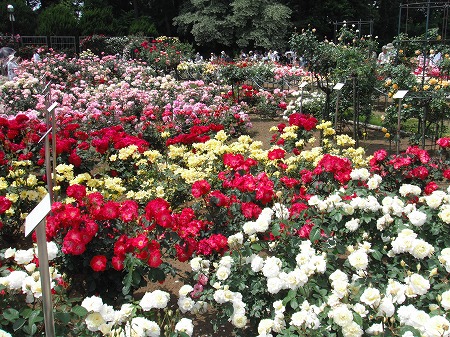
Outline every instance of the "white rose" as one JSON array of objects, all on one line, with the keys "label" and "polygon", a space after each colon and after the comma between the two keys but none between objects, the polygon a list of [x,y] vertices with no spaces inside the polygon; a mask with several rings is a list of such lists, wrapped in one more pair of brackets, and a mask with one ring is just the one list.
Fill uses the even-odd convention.
[{"label": "white rose", "polygon": [[282,288],[283,290],[284,282],[284,281],[277,277],[271,277],[267,279],[267,291],[272,294],[277,294]]},{"label": "white rose", "polygon": [[17,250],[14,256],[14,261],[15,259],[16,263],[22,265],[30,263],[33,259],[35,255],[34,254],[34,250],[35,249],[31,248],[27,250]]},{"label": "white rose", "polygon": [[342,332],[344,337],[358,337],[362,336],[364,331],[362,329],[357,323],[352,321],[351,323],[347,325],[342,328]]},{"label": "white rose", "polygon": [[58,253],[58,248],[55,242],[51,241],[49,242],[47,242],[47,246],[48,260],[50,261],[56,258],[56,257]]},{"label": "white rose", "polygon": [[368,261],[368,256],[365,250],[361,249],[358,249],[350,254],[348,257],[348,260],[351,266],[358,270],[364,270],[367,268],[369,260]]},{"label": "white rose", "polygon": [[200,270],[201,268],[201,260],[203,260],[199,257],[194,257],[196,258],[191,259],[190,264],[191,267],[194,272],[196,272]]},{"label": "white rose", "polygon": [[382,299],[380,305],[378,309],[378,315],[388,317],[392,317],[395,312],[395,307],[392,301],[389,297],[386,297]]},{"label": "white rose", "polygon": [[89,331],[93,331],[94,332],[99,330],[99,328],[101,325],[106,323],[101,314],[97,312],[92,312],[94,313],[90,313],[85,319],[85,322],[87,327]]},{"label": "white rose", "polygon": [[279,275],[282,264],[282,262],[279,258],[275,257],[270,257],[265,260],[265,262],[262,271],[265,277],[269,278],[271,277],[275,277]]},{"label": "white rose", "polygon": [[438,315],[431,317],[425,326],[426,335],[432,337],[450,336],[449,335],[450,323],[445,317]]},{"label": "white rose", "polygon": [[196,302],[189,297],[180,297],[177,302],[178,304],[178,306],[181,312],[184,313],[191,311],[194,307],[195,303]]},{"label": "white rose", "polygon": [[419,227],[423,225],[426,221],[427,219],[427,215],[424,213],[418,210],[415,210],[408,214],[408,218],[412,225]]},{"label": "white rose", "polygon": [[272,319],[263,319],[259,322],[258,327],[258,333],[261,335],[266,335],[270,333],[274,324],[274,323]]},{"label": "white rose", "polygon": [[264,266],[264,261],[261,257],[256,255],[253,259],[252,258],[251,265],[252,271],[256,273],[257,272],[261,271]]},{"label": "white rose", "polygon": [[102,306],[103,306],[103,302],[101,298],[97,296],[93,295],[93,296],[85,298],[82,302],[81,305],[83,307],[89,312],[98,312],[100,311]]},{"label": "white rose", "polygon": [[238,315],[233,314],[231,318],[231,323],[236,327],[241,329],[245,327],[247,323],[247,316],[246,316],[242,314],[236,314]]},{"label": "white rose", "polygon": [[175,331],[182,332],[186,333],[188,336],[192,336],[194,327],[191,319],[185,318],[181,318],[179,322],[175,325]]},{"label": "white rose", "polygon": [[351,219],[345,223],[345,227],[350,231],[352,232],[358,229],[359,227],[360,220],[358,219]]},{"label": "white rose", "polygon": [[369,190],[373,190],[377,188],[382,181],[382,177],[380,175],[376,174],[370,178],[368,179],[367,184]]},{"label": "white rose", "polygon": [[336,324],[342,327],[349,325],[353,320],[353,315],[351,311],[346,305],[342,304],[333,308],[331,312],[329,314],[333,320]]},{"label": "white rose", "polygon": [[441,208],[441,210],[438,214],[438,215],[441,219],[441,220],[447,224],[450,224],[450,206],[446,205],[446,206]]},{"label": "white rose", "polygon": [[430,285],[429,281],[420,275],[415,273],[406,278],[405,281],[406,287],[407,285],[406,292],[406,296],[410,297],[414,297],[418,295],[423,295],[427,293],[430,287]]},{"label": "white rose", "polygon": [[295,326],[297,327],[301,327],[306,321],[308,317],[309,313],[307,311],[301,310],[303,311],[296,312],[291,316],[291,320],[290,324]]},{"label": "white rose", "polygon": [[430,244],[420,239],[414,239],[412,243],[412,248],[411,246],[410,252],[415,258],[420,259],[431,256],[434,252],[434,247]]},{"label": "white rose", "polygon": [[364,290],[364,291],[360,298],[360,301],[368,305],[373,308],[378,306],[380,302],[381,298],[380,295],[380,291],[375,288],[369,287]]},{"label": "white rose", "polygon": [[221,266],[217,269],[216,273],[217,279],[221,281],[226,280],[229,276],[231,272],[231,270],[225,266]]},{"label": "white rose", "polygon": [[8,259],[14,257],[16,250],[15,248],[9,248],[5,250],[4,255],[5,259]]},{"label": "white rose", "polygon": [[180,297],[181,295],[182,297],[186,296],[194,290],[194,288],[190,285],[186,284],[181,287],[178,292]]},{"label": "white rose", "polygon": [[161,309],[166,307],[170,299],[170,294],[164,291],[158,290],[156,290],[152,292],[146,292],[143,297],[140,301],[139,304],[144,311],[148,311],[154,308]]},{"label": "white rose", "polygon": [[419,186],[408,184],[402,184],[404,185],[400,186],[399,193],[404,197],[408,195],[412,195],[417,196],[421,194],[421,189]]},{"label": "white rose", "polygon": [[442,307],[446,310],[449,310],[450,308],[450,290],[448,290],[443,293],[442,292],[441,299],[441,303]]},{"label": "white rose", "polygon": [[365,332],[370,335],[382,335],[383,331],[384,333],[383,324],[381,323],[377,323],[372,325],[367,329],[366,328]]}]

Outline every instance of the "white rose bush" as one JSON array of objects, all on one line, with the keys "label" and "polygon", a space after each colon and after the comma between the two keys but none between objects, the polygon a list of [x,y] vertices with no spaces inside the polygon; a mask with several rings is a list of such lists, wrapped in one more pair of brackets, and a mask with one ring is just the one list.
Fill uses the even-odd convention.
[{"label": "white rose bush", "polygon": [[[157,77],[141,63],[109,58],[72,61],[48,55],[42,68],[31,65],[17,79],[1,88],[6,112],[0,118],[0,162],[0,310],[0,336],[37,336],[43,334],[42,296],[35,237],[14,241],[26,215],[45,193],[43,150],[37,144],[46,129],[40,113],[45,107],[38,82],[29,78],[52,78],[52,97],[57,103],[57,157],[55,197],[46,225],[57,336],[197,336],[198,316],[214,312],[213,328],[226,325],[229,333],[238,336],[272,337],[329,336],[450,336],[450,214],[449,165],[444,156],[433,156],[414,145],[399,155],[390,155],[383,149],[370,154],[353,147],[353,139],[337,135],[330,122],[318,122],[314,116],[299,112],[292,102],[283,122],[276,126],[268,150],[247,134],[250,123],[247,113],[251,108],[248,102],[237,102],[229,95],[229,86],[199,81],[179,81],[169,76]],[[170,276],[177,277],[181,287],[172,294],[158,287]],[[24,87],[35,93],[20,110],[14,97]],[[313,131],[324,135],[318,147]],[[445,151],[450,142],[439,141],[438,145]]]}]

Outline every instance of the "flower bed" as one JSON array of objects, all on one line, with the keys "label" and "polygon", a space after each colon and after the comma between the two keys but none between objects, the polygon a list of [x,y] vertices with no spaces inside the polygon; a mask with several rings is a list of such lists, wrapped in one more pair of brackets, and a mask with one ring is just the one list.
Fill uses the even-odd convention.
[{"label": "flower bed", "polygon": [[[359,336],[366,335],[405,336],[448,336],[450,250],[449,246],[450,194],[444,187],[450,177],[445,151],[449,145],[448,139],[441,139],[442,157],[438,158],[415,146],[395,157],[382,150],[367,156],[347,135],[336,135],[329,122],[318,123],[316,117],[300,113],[292,102],[286,123],[274,126],[273,145],[267,150],[246,134],[250,127],[245,105],[228,96],[230,87],[196,81],[179,82],[170,77],[154,77],[142,64],[111,59],[69,60],[62,57],[47,57],[40,68],[28,64],[26,73],[1,88],[7,114],[0,119],[1,135],[0,217],[2,238],[17,239],[25,216],[45,194],[44,152],[39,141],[46,128],[40,115],[45,103],[41,83],[33,78],[52,78],[50,97],[59,103],[56,112],[55,201],[46,222],[57,335],[80,336],[195,336],[193,315],[214,309],[217,314],[216,326],[230,321],[237,336]],[[35,249],[30,241],[27,246],[1,249],[0,305],[3,313],[0,323],[3,335],[26,336],[43,334],[39,264]],[[138,297],[136,291],[149,282],[161,282],[169,275],[176,275],[183,283],[176,298],[158,288]],[[188,275],[179,275],[173,260],[190,265]],[[313,130],[322,131],[321,147],[314,147]],[[29,90],[28,100],[19,104],[13,96]]]}]

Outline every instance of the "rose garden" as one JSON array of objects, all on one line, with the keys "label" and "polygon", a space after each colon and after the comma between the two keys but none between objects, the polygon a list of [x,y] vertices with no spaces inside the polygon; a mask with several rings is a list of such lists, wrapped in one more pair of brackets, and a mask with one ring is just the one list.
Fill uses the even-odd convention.
[{"label": "rose garden", "polygon": [[[448,188],[450,177],[450,140],[447,136],[450,54],[442,45],[440,66],[428,67],[417,60],[422,51],[414,40],[396,39],[396,61],[380,67],[370,51],[377,50],[376,40],[357,37],[351,29],[344,28],[337,43],[317,40],[312,29],[291,36],[292,49],[309,59],[308,67],[246,60],[191,63],[192,51],[174,38],[161,38],[154,41],[129,41],[122,55],[110,55],[91,49],[74,58],[45,49],[41,62],[22,61],[15,79],[1,84],[0,156],[0,336],[41,336],[45,334],[41,281],[35,233],[24,237],[24,220],[46,194],[51,180],[52,207],[45,221],[56,336],[200,336],[201,316],[213,317],[211,335],[222,336],[216,329],[225,324],[232,336],[431,336],[450,336],[450,192]],[[379,119],[387,148],[370,153],[357,145],[366,132],[364,127]],[[252,139],[252,123],[255,118],[274,122],[265,143]],[[386,106],[375,112],[374,97],[386,96]],[[165,283],[175,280],[179,285],[175,293],[162,290]],[[406,151],[395,153],[390,144],[408,144]],[[47,160],[44,136],[49,137],[51,161]],[[337,82],[346,83],[339,95],[331,89]],[[399,107],[398,90],[409,90]]]}]

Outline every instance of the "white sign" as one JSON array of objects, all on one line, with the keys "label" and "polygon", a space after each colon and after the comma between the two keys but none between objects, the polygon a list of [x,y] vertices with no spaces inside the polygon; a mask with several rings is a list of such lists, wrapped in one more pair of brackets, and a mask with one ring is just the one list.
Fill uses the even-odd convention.
[{"label": "white sign", "polygon": [[55,102],[46,110],[49,112],[51,112],[58,104],[59,103]]},{"label": "white sign", "polygon": [[398,90],[397,93],[394,94],[393,98],[396,99],[401,99],[405,96],[408,91],[409,90]]},{"label": "white sign", "polygon": [[299,86],[299,88],[304,88],[308,83],[309,82],[304,82],[306,81],[302,82]]},{"label": "white sign", "polygon": [[336,84],[333,88],[333,90],[341,90],[343,88],[344,84],[345,83],[339,83],[341,82],[337,83]]},{"label": "white sign", "polygon": [[42,200],[28,215],[25,220],[25,237],[27,237],[45,217],[50,211],[51,210],[51,206],[50,195],[48,192],[45,197]]}]

